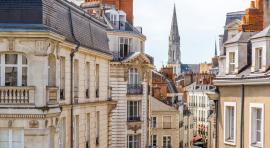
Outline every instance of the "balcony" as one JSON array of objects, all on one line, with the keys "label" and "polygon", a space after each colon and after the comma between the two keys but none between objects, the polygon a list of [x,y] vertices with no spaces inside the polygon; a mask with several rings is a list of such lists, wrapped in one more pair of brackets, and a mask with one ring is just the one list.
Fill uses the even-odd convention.
[{"label": "balcony", "polygon": [[0,87],[0,104],[34,104],[35,87],[15,87],[9,86],[11,87]]},{"label": "balcony", "polygon": [[127,87],[127,94],[130,95],[142,95],[143,93],[143,85],[139,84],[128,84]]},{"label": "balcony", "polygon": [[128,122],[140,122],[141,120],[139,116],[131,116],[127,118]]}]

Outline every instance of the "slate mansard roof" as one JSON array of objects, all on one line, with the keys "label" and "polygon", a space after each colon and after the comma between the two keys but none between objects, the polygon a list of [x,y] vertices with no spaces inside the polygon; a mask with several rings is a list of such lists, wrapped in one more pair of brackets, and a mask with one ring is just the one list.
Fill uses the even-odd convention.
[{"label": "slate mansard roof", "polygon": [[[68,2],[65,0],[0,0],[0,31],[47,31],[54,32],[61,35],[65,37],[68,42],[76,43],[76,40],[79,41],[81,46],[95,50],[103,53],[110,54],[107,35],[106,30],[107,26],[103,23],[89,15],[73,3]],[[73,37],[72,30],[75,33]]]}]

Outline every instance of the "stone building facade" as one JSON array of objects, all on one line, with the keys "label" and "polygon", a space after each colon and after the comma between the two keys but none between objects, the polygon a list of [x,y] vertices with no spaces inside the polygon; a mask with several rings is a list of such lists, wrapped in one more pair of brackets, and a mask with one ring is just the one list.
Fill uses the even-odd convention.
[{"label": "stone building facade", "polygon": [[[111,92],[112,100],[117,102],[116,108],[112,113],[112,118],[110,126],[110,139],[112,139],[110,145],[114,148],[118,147],[125,148],[134,148],[145,147],[149,145],[150,139],[149,135],[150,131],[149,123],[150,111],[150,102],[149,97],[151,85],[153,64],[153,58],[145,53],[144,45],[146,38],[142,33],[141,28],[135,28],[129,21],[129,12],[117,9],[118,5],[108,6],[107,4],[103,10],[103,3],[96,4],[91,1],[83,3],[82,5],[87,12],[93,12],[92,10],[104,11],[101,17],[107,24],[107,33],[110,51],[113,55],[113,58],[110,63],[110,81],[109,85]],[[108,3],[104,1],[104,5]],[[132,8],[132,5],[128,6]],[[122,0],[120,4],[121,6]]]},{"label": "stone building facade", "polygon": [[176,148],[184,148],[184,126],[183,109],[181,108],[176,108],[168,105],[155,98],[151,97],[151,105],[152,103],[151,112],[151,146],[154,147],[158,147],[171,148],[169,147]]},{"label": "stone building facade", "polygon": [[214,103],[210,100],[209,99],[207,94],[211,92],[215,92],[215,88],[214,86],[209,84],[204,84],[194,83],[186,87],[187,95],[187,102],[189,111],[193,114],[194,131],[194,135],[198,135],[202,137],[205,141],[207,141],[208,131],[209,126],[208,121],[208,117],[210,116],[211,112],[211,107],[213,104]]},{"label": "stone building facade", "polygon": [[[267,141],[267,137],[269,137],[269,118],[267,113],[269,109],[269,105],[268,98],[270,94],[267,90],[269,87],[269,63],[267,59],[269,59],[269,40],[268,38],[270,33],[268,19],[267,20],[263,20],[267,27],[262,30],[258,30],[257,32],[239,32],[232,38],[225,40],[223,45],[226,49],[224,57],[225,57],[225,61],[222,75],[218,75],[214,82],[219,91],[215,94],[210,95],[210,98],[216,102],[217,133],[216,142],[218,147],[226,147],[230,148],[237,147],[245,148],[256,147],[269,147],[270,145],[269,141]],[[264,3],[264,8],[268,8],[268,4]],[[270,9],[265,9],[264,13],[268,13]]]},{"label": "stone building facade", "polygon": [[66,1],[44,0],[39,1],[31,0],[26,3],[22,1],[12,0],[1,2],[0,11],[1,11],[0,18],[1,25],[0,40],[1,64],[0,113],[0,148],[10,148],[14,147],[21,148],[66,148],[71,147],[75,148],[96,147],[105,148],[110,147],[109,133],[112,110],[116,105],[116,102],[110,100],[109,80],[109,69],[112,56],[109,51],[106,32],[106,24],[86,14],[83,15],[83,10]]}]

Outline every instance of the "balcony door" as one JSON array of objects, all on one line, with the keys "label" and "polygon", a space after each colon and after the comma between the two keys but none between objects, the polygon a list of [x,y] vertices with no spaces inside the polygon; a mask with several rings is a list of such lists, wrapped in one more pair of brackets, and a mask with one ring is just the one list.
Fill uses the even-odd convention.
[{"label": "balcony door", "polygon": [[138,69],[136,68],[133,68],[129,69],[129,79],[128,83],[131,85],[138,85],[139,83],[139,78]]}]

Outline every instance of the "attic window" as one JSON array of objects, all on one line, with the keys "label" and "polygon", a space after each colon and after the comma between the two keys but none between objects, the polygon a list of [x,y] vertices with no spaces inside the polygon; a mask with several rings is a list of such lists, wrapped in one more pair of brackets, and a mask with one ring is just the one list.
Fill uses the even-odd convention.
[{"label": "attic window", "polygon": [[229,73],[234,73],[235,69],[235,53],[234,52],[230,52],[229,55]]},{"label": "attic window", "polygon": [[255,51],[255,62],[256,70],[258,70],[262,69],[262,48],[256,48]]}]

